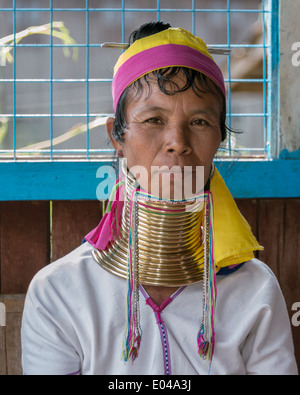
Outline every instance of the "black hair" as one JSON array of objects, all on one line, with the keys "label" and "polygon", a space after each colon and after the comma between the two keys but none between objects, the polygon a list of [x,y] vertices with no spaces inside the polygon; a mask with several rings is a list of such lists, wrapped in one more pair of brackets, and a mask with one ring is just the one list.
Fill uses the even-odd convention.
[{"label": "black hair", "polygon": [[137,29],[132,32],[129,37],[129,43],[130,45],[137,40],[146,37],[160,32],[168,29],[171,28],[171,24],[160,21],[156,21],[158,22],[152,22],[146,23],[141,26]]},{"label": "black hair", "polygon": [[[167,67],[152,72],[144,76],[136,81],[127,88],[123,92],[118,103],[115,115],[115,123],[112,131],[112,135],[117,141],[124,142],[124,138],[123,137],[127,124],[125,113],[126,103],[130,92],[134,87],[136,90],[136,94],[142,93],[144,87],[141,82],[141,79],[145,80],[150,90],[149,79],[154,77],[157,81],[158,86],[163,93],[167,95],[173,95],[177,93],[185,91],[192,87],[195,94],[202,92],[209,92],[222,100],[220,119],[220,125],[222,141],[226,140],[228,128],[226,124],[226,100],[220,88],[208,77],[199,71],[184,67]],[[129,38],[129,43],[130,45],[137,40],[157,33],[166,30],[172,26],[168,23],[160,21],[147,23],[132,32]],[[173,79],[178,73],[183,73],[186,83],[180,88]]]}]

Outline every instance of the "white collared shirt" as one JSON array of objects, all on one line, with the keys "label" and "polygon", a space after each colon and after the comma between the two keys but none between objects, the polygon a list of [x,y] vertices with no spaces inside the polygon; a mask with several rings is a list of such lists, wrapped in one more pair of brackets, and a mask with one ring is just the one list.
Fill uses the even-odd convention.
[{"label": "white collared shirt", "polygon": [[[101,268],[91,256],[92,246],[86,242],[68,255],[42,269],[34,278],[27,293],[22,324],[22,361],[24,374],[68,375],[66,374],[101,375],[162,375],[166,374],[201,375],[208,373],[208,363],[199,357],[197,347],[197,334],[200,326],[202,314],[202,287],[201,283],[181,288],[174,293],[162,311],[154,311],[155,306],[141,286],[140,293],[140,319],[142,331],[142,338],[139,356],[134,363],[122,361],[121,356],[123,336],[126,323],[126,309],[127,281],[117,277]],[[252,259],[231,275],[217,275],[217,300],[215,320],[216,342],[210,374],[225,375],[278,374],[297,375],[289,318],[285,303],[276,278],[267,266],[258,260]]]}]

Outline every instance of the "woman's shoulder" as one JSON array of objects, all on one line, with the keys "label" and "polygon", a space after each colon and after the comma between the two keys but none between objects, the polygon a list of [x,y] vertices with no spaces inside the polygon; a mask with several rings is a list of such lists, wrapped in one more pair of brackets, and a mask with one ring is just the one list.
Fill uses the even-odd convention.
[{"label": "woman's shoulder", "polygon": [[92,257],[91,251],[92,253],[93,247],[88,243],[86,242],[61,258],[49,264],[37,272],[30,283],[29,292],[45,288],[51,289],[61,287],[66,289],[75,286],[87,276],[98,266]]},{"label": "woman's shoulder", "polygon": [[277,277],[268,265],[260,260],[255,258],[253,258],[242,265],[235,271],[231,274],[226,276],[220,276],[219,287],[220,292],[222,289],[236,295],[236,297],[240,297],[237,295],[242,295],[243,299],[253,300],[257,300],[261,299],[265,304],[273,304],[275,300],[282,297],[281,289]]},{"label": "woman's shoulder", "polygon": [[248,277],[249,280],[253,280],[255,281],[259,280],[264,281],[277,281],[276,277],[274,273],[270,267],[262,261],[256,258],[254,258],[246,262],[240,263],[242,264],[227,267],[222,269],[217,273],[222,277],[224,276],[232,278],[232,276],[237,277]]},{"label": "woman's shoulder", "polygon": [[278,282],[276,276],[272,270],[267,264],[260,260],[256,258],[253,258],[244,264],[242,268],[242,272],[244,272],[244,275],[255,281],[268,282],[275,284],[279,283]]}]

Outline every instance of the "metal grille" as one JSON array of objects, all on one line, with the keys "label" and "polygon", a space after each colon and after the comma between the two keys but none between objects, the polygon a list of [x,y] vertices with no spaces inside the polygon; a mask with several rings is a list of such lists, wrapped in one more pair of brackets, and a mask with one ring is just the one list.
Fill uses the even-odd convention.
[{"label": "metal grille", "polygon": [[224,73],[227,90],[227,122],[229,126],[243,133],[231,134],[226,143],[220,150],[219,155],[227,157],[270,157],[270,136],[272,107],[276,101],[272,92],[274,56],[272,52],[272,42],[278,23],[275,11],[278,7],[278,0],[189,0],[184,2],[175,0],[115,0],[111,1],[91,0],[2,0],[0,11],[0,104],[0,158],[7,160],[63,160],[67,159],[96,160],[113,152],[107,141],[104,122],[112,112],[112,106],[110,89],[113,65],[120,54],[119,50],[100,48],[103,41],[126,41],[131,31],[143,23],[157,19],[182,27],[203,38],[208,44],[231,49],[230,55],[214,57]]}]

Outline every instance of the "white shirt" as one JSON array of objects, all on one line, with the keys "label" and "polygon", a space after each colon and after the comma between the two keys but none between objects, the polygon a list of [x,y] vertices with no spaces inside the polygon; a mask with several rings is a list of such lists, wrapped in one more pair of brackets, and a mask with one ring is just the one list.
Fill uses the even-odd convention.
[{"label": "white shirt", "polygon": [[[117,277],[101,268],[91,256],[92,246],[86,242],[68,255],[42,269],[34,278],[29,288],[25,304],[22,327],[22,361],[24,374],[68,375],[66,374],[103,375],[161,375],[165,374],[198,375],[208,374],[208,363],[199,357],[197,349],[197,334],[200,326],[202,313],[202,283],[181,288],[171,297],[163,311],[155,314],[143,287],[140,291],[140,316],[142,332],[142,339],[139,355],[133,364],[121,360],[122,343],[126,322],[126,307],[127,281]],[[285,303],[276,278],[267,266],[258,260],[254,259],[245,264],[237,271],[229,275],[217,275],[217,300],[215,322],[216,339],[214,355],[210,374],[227,375],[263,374],[278,375],[284,374],[297,375],[297,368],[295,360],[289,320]]]}]

